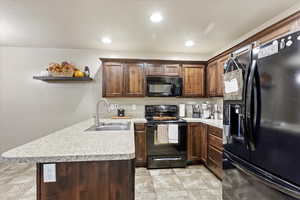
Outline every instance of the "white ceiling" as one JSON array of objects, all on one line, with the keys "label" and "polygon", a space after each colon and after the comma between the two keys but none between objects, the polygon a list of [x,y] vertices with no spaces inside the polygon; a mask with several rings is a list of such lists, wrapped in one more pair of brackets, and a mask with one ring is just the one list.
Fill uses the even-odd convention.
[{"label": "white ceiling", "polygon": [[[296,4],[299,0],[253,0],[249,1],[243,0],[53,0],[49,1],[37,0],[0,0],[0,45],[69,48],[87,48],[120,51],[127,51],[183,53],[211,54],[248,32]],[[162,13],[164,20],[159,24],[154,24],[149,21],[150,14],[157,11]],[[112,40],[112,44],[103,44],[100,39],[104,36],[109,36]],[[192,47],[184,47],[185,40],[194,40],[196,44]]]}]

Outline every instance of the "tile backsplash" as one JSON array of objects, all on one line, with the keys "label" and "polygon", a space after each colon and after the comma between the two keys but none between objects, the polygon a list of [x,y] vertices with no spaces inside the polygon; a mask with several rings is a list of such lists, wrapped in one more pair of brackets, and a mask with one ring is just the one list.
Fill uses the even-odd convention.
[{"label": "tile backsplash", "polygon": [[[112,104],[117,104],[123,108],[125,109],[125,114],[126,116],[130,116],[133,118],[143,118],[145,114],[144,115],[145,109],[145,105],[173,105],[186,104],[186,116],[188,117],[192,117],[192,105],[196,104],[200,104],[206,102],[208,102],[212,104],[219,104],[223,109],[223,98],[168,98],[152,98],[148,97],[150,98],[107,98],[108,102]],[[110,118],[117,115],[117,111],[115,110],[109,113],[104,105],[101,105],[100,113],[100,117],[105,118]]]}]

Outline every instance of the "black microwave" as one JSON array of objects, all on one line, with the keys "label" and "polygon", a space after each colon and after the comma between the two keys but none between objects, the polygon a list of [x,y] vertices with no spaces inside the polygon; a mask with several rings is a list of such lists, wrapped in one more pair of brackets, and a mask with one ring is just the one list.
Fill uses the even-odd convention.
[{"label": "black microwave", "polygon": [[150,97],[174,97],[181,96],[182,92],[182,78],[176,77],[152,76],[148,76],[150,77],[146,77],[147,89],[147,96]]}]

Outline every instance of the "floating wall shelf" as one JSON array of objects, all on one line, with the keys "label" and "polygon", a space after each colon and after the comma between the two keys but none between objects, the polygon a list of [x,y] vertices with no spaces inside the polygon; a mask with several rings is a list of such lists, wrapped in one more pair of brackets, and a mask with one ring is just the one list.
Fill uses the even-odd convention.
[{"label": "floating wall shelf", "polygon": [[76,81],[93,81],[93,79],[89,77],[60,77],[44,76],[34,76],[33,79],[49,82],[53,82],[64,81],[64,82],[71,81],[69,82]]}]

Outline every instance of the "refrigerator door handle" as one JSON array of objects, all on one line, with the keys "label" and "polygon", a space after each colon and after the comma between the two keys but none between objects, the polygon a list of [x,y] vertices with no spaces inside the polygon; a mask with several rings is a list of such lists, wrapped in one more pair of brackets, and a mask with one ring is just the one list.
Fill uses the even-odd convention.
[{"label": "refrigerator door handle", "polygon": [[247,132],[246,134],[249,139],[249,147],[251,151],[255,151],[255,146],[253,134],[254,129],[253,124],[253,119],[251,113],[252,107],[253,101],[252,103],[252,98],[253,88],[257,66],[257,60],[253,60],[250,69],[249,77],[247,82],[246,93],[246,101],[245,120],[245,124]]},{"label": "refrigerator door handle", "polygon": [[289,195],[298,199],[300,199],[300,195],[299,191],[295,191],[289,188],[283,186],[275,182],[270,179],[268,179],[265,177],[259,175],[252,171],[247,169],[240,165],[232,161],[231,164],[239,170],[252,177],[264,184],[268,186],[285,194]]}]

